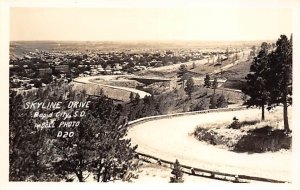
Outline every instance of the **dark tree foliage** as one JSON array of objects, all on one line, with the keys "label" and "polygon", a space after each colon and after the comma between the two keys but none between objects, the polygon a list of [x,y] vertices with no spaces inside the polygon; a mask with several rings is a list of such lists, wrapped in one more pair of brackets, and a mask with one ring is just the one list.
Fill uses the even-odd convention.
[{"label": "dark tree foliage", "polygon": [[286,35],[281,35],[279,39],[277,40],[276,45],[276,49],[269,55],[270,59],[269,64],[268,85],[267,83],[270,93],[270,99],[268,103],[269,107],[271,108],[280,104],[283,104],[283,109],[284,129],[289,132],[288,116],[288,112],[287,107],[292,104],[292,50],[293,52],[292,35],[289,41]]},{"label": "dark tree foliage", "polygon": [[[132,160],[135,155],[135,151],[136,147],[131,146],[130,139],[126,139],[127,129],[127,124],[120,116],[120,108],[114,104],[112,100],[103,95],[93,98],[87,96],[85,91],[75,94],[71,92],[67,92],[61,87],[49,86],[43,90],[38,90],[37,97],[39,102],[63,100],[63,109],[71,112],[76,111],[66,107],[68,100],[75,100],[80,101],[91,100],[90,109],[85,108],[86,116],[79,119],[81,125],[68,128],[59,128],[43,129],[35,127],[35,124],[46,120],[31,117],[33,111],[40,111],[46,114],[46,110],[29,110],[23,108],[24,98],[14,92],[10,93],[10,121],[9,125],[10,131],[10,171],[9,176],[11,181],[60,181],[72,174],[76,175],[79,181],[84,181],[91,173],[97,181],[105,182],[116,179],[120,179],[128,170],[132,169]],[[74,132],[74,136],[67,138],[57,138],[57,130],[64,132]],[[55,123],[56,127],[61,121],[58,117]],[[31,97],[25,97],[25,101],[31,99]]]},{"label": "dark tree foliage", "polygon": [[266,42],[262,42],[261,49],[257,56],[258,57],[255,57],[250,67],[250,73],[246,76],[247,84],[245,88],[243,90],[244,93],[250,97],[246,102],[245,102],[248,107],[255,106],[259,107],[262,109],[262,113],[261,120],[265,120],[265,105],[267,104],[270,93],[268,89],[267,74],[268,76],[268,63],[269,59],[268,54],[268,46]]},{"label": "dark tree foliage", "polygon": [[186,65],[185,64],[181,64],[177,73],[177,77],[179,78],[178,83],[179,81],[182,85],[182,83],[185,79],[186,81],[187,75],[188,70]]},{"label": "dark tree foliage", "polygon": [[204,87],[210,88],[211,85],[209,73],[208,75],[207,73],[204,79]]},{"label": "dark tree foliage", "polygon": [[34,87],[38,88],[42,87],[42,82],[40,80],[36,79],[35,78],[32,82],[34,85]]},{"label": "dark tree foliage", "polygon": [[215,92],[218,86],[217,78],[214,78],[214,80],[212,86],[214,90],[214,95],[215,93]]},{"label": "dark tree foliage", "polygon": [[131,92],[129,98],[131,103],[132,102],[134,101],[134,94],[135,93]]},{"label": "dark tree foliage", "polygon": [[192,93],[194,91],[195,87],[194,81],[192,77],[189,77],[189,79],[187,81],[185,89],[184,89],[186,93],[189,97],[189,98],[191,101]]},{"label": "dark tree foliage", "polygon": [[137,105],[140,101],[140,97],[139,93],[136,93],[136,95],[134,99],[134,101]]},{"label": "dark tree foliage", "polygon": [[216,96],[213,95],[210,99],[210,104],[209,108],[212,109],[216,109],[217,107],[217,100]]},{"label": "dark tree foliage", "polygon": [[55,164],[56,171],[60,172],[65,175],[72,173],[75,173],[79,181],[82,182],[90,175],[85,176],[83,172],[93,173],[97,182],[107,182],[116,179],[121,179],[126,172],[128,170],[132,169],[132,165],[131,161],[135,155],[135,149],[138,147],[131,147],[130,139],[125,139],[127,132],[127,125],[124,121],[120,119],[120,112],[117,111],[117,106],[114,105],[112,100],[105,96],[101,96],[96,98],[89,98],[88,100],[92,101],[91,107],[87,112],[87,116],[81,119],[81,124],[77,127],[73,128],[76,135],[74,137],[67,139],[62,139],[58,141],[56,147],[62,148],[57,152],[63,159],[56,163]]},{"label": "dark tree foliage", "polygon": [[217,105],[215,105],[219,108],[223,108],[228,107],[228,102],[225,98],[224,95],[220,95],[217,100]]},{"label": "dark tree foliage", "polygon": [[174,162],[174,166],[171,172],[171,174],[174,176],[170,177],[170,182],[173,183],[183,183],[184,181],[183,176],[183,172],[180,164],[178,160],[176,158],[175,164]]},{"label": "dark tree foliage", "polygon": [[[283,105],[283,113],[284,127],[285,131],[290,131],[288,121],[288,112],[287,107],[292,104],[292,47],[293,49],[292,40],[292,35],[290,41],[285,35],[281,35],[277,41],[275,46],[272,46],[266,43],[263,43],[257,57],[255,57],[253,62],[250,68],[250,74],[247,75],[247,87],[242,91],[250,97],[245,103],[249,106],[255,106],[262,107],[262,121],[264,118],[264,108],[266,104],[269,110],[270,109],[281,104]],[[271,53],[268,53],[268,48],[272,47],[275,48]]]},{"label": "dark tree foliage", "polygon": [[224,95],[213,94],[210,99],[210,105],[209,107],[210,109],[223,108],[228,106],[228,103],[224,96]]},{"label": "dark tree foliage", "polygon": [[[44,174],[44,173],[48,171],[48,166],[49,165],[45,164],[48,160],[52,158],[47,147],[43,146],[51,141],[51,139],[44,139],[47,137],[48,131],[47,129],[42,130],[34,127],[34,123],[39,121],[38,119],[34,120],[31,116],[33,111],[26,109],[24,109],[23,104],[24,97],[17,95],[15,91],[10,91],[9,108],[9,166],[10,164],[9,173],[9,181],[31,181],[48,180]],[[48,174],[52,177],[51,173]]]},{"label": "dark tree foliage", "polygon": [[158,105],[158,101],[153,98],[155,97],[151,96],[146,96],[142,99],[138,101],[140,102],[137,103],[133,102],[129,104],[124,105],[123,112],[128,118],[129,122],[130,121],[143,117],[151,116],[156,115],[159,113]]}]

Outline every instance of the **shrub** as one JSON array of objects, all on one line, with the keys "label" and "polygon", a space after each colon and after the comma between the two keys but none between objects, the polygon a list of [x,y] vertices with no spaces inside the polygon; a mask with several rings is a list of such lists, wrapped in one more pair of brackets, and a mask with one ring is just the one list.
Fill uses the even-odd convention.
[{"label": "shrub", "polygon": [[235,120],[227,127],[230,129],[240,129],[242,125],[241,124],[239,121]]},{"label": "shrub", "polygon": [[181,166],[178,160],[176,158],[175,164],[174,162],[174,167],[171,173],[172,174],[175,176],[170,177],[170,182],[173,183],[182,183],[184,182],[183,178],[183,174]]}]

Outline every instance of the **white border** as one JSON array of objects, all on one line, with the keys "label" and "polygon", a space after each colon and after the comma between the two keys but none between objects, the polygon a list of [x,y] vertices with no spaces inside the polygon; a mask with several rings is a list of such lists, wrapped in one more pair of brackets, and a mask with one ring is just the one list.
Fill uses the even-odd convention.
[{"label": "white border", "polygon": [[[0,97],[1,115],[0,120],[1,124],[0,131],[0,189],[46,189],[64,189],[103,188],[123,188],[128,189],[161,188],[216,189],[268,189],[278,190],[289,189],[300,189],[300,178],[299,174],[300,168],[300,152],[299,147],[300,141],[299,137],[300,126],[297,126],[300,122],[297,116],[300,110],[300,94],[298,88],[300,84],[297,71],[300,72],[300,54],[297,55],[296,52],[300,52],[299,42],[300,42],[299,28],[300,18],[300,1],[296,0],[211,0],[207,1],[203,0],[97,0],[9,0],[0,0],[0,64],[1,90]],[[294,89],[293,96],[293,141],[293,184],[246,184],[248,185],[238,184],[219,185],[211,184],[183,184],[179,185],[161,184],[120,184],[76,183],[36,183],[8,182],[8,123],[8,81],[9,75],[8,71],[9,49],[9,11],[11,7],[77,7],[128,8],[147,8],[188,7],[197,7],[195,6],[208,7],[241,7],[253,8],[257,7],[264,8],[293,8],[294,13],[293,18],[293,37],[294,45],[293,78],[294,76],[293,85]]]}]

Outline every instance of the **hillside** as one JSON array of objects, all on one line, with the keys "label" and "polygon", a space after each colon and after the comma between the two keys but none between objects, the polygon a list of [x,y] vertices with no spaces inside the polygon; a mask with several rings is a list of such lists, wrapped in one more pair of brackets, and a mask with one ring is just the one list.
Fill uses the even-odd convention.
[{"label": "hillside", "polygon": [[249,72],[250,71],[251,61],[245,61],[245,62],[238,64],[221,73],[216,74],[215,76],[219,77],[223,77],[227,78],[227,81],[225,82],[223,87],[226,88],[236,89],[241,90],[245,84],[246,81],[245,78]]}]

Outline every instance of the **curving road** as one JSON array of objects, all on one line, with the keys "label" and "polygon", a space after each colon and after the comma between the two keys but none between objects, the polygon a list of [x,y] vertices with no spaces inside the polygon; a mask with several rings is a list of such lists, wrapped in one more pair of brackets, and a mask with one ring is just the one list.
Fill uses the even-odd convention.
[{"label": "curving road", "polygon": [[[194,167],[210,170],[241,175],[241,174],[280,180],[291,181],[291,152],[286,151],[271,153],[256,153],[252,154],[244,153],[238,153],[219,148],[199,141],[193,137],[192,133],[197,125],[204,125],[210,123],[227,122],[231,122],[233,117],[235,116],[242,120],[260,118],[261,111],[257,109],[221,112],[217,112],[195,115],[186,115],[170,118],[161,118],[136,125],[128,130],[128,137],[132,139],[132,144],[138,144],[138,152],[149,154],[159,158],[171,161],[175,161],[175,159],[179,159],[180,163]],[[137,93],[142,97],[150,94],[136,89],[130,88],[107,85],[103,85],[107,87],[125,90]],[[92,76],[74,79],[75,82],[95,84],[102,85],[102,84],[91,82],[92,79],[99,78],[99,76]]]},{"label": "curving road", "polygon": [[251,154],[245,153],[238,153],[226,150],[198,141],[192,134],[196,126],[200,124],[203,125],[210,123],[226,122],[227,121],[231,122],[233,117],[236,116],[240,119],[252,119],[260,117],[261,111],[257,109],[221,112],[217,112],[195,115],[188,115],[170,118],[163,118],[138,124],[131,128],[128,133],[128,137],[132,139],[132,144],[138,144],[138,152],[149,154],[159,158],[174,162],[176,158],[179,159],[180,163],[194,167],[222,172],[242,175],[240,174],[280,180],[291,181],[291,152],[287,151],[277,152],[273,153],[269,152],[265,153],[255,153]]},{"label": "curving road", "polygon": [[101,77],[107,80],[110,80],[111,77],[117,77],[117,75],[113,75],[113,76],[108,75],[106,76],[97,76],[81,77],[77,78],[72,81],[81,83],[90,84],[95,84],[111,88],[116,89],[124,90],[135,93],[140,95],[141,98],[144,98],[146,96],[150,96],[152,95],[144,91],[139,90],[132,88],[116,86],[100,84],[100,83],[93,82],[90,80],[96,79]]}]

